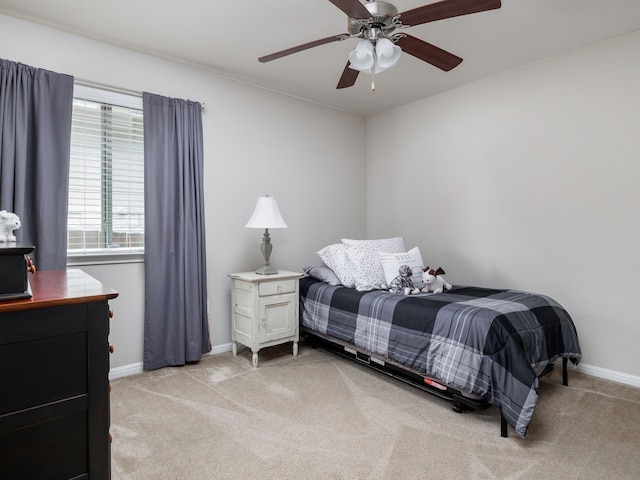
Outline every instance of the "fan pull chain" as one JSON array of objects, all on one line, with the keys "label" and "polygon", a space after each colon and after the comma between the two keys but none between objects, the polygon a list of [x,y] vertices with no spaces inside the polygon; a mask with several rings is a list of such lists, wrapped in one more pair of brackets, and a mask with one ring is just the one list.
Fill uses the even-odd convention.
[{"label": "fan pull chain", "polygon": [[371,91],[375,93],[375,80],[376,60],[376,51],[375,44],[374,42],[373,55],[373,64],[371,70],[371,80],[372,78],[371,85]]}]

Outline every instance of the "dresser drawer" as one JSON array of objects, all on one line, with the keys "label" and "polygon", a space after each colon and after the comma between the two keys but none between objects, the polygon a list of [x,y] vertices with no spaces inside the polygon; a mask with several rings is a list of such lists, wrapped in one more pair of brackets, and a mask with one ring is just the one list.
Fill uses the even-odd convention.
[{"label": "dresser drawer", "polygon": [[[0,462],[0,478],[7,479],[88,479],[89,463],[89,446],[87,437],[88,427],[88,416],[86,411],[64,415],[41,423],[37,423],[14,429],[0,436],[0,451],[2,455]],[[104,467],[102,478],[107,478],[108,473]]]},{"label": "dresser drawer", "polygon": [[88,393],[88,376],[87,335],[85,331],[73,334],[58,336],[0,346],[0,384],[4,393],[0,398],[0,415],[58,401]]},{"label": "dresser drawer", "polygon": [[259,296],[263,296],[276,295],[278,294],[295,292],[296,287],[297,279],[292,279],[288,280],[276,281],[260,283],[259,286]]}]

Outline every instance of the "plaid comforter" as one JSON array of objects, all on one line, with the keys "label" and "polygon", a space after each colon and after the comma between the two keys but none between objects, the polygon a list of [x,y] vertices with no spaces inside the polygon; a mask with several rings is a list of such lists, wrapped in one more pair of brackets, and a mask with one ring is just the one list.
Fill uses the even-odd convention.
[{"label": "plaid comforter", "polygon": [[538,374],[550,363],[562,356],[577,364],[582,356],[575,327],[568,313],[555,301],[547,296],[511,290],[500,290],[459,285],[446,293],[405,296],[378,290],[363,292],[340,286],[332,286],[308,277],[300,279],[300,317],[302,325],[314,331],[355,345],[381,357],[397,362],[457,389],[480,395],[493,405],[500,408],[505,418],[523,438],[537,403]]}]

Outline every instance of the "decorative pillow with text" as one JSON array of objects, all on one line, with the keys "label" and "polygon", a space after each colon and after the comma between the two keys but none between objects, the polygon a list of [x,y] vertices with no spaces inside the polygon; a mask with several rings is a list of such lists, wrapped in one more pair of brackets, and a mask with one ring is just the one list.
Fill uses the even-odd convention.
[{"label": "decorative pillow with text", "polygon": [[415,287],[419,287],[422,283],[422,272],[424,265],[421,253],[417,246],[406,252],[395,253],[383,252],[378,252],[379,258],[384,272],[386,284],[389,285],[394,278],[398,276],[400,266],[407,265],[412,269],[412,280]]}]

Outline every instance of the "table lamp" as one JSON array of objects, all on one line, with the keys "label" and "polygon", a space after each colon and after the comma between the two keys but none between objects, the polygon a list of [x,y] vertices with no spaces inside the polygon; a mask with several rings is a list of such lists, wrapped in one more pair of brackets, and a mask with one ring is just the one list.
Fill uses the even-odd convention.
[{"label": "table lamp", "polygon": [[258,198],[255,208],[252,215],[244,227],[249,228],[264,228],[263,240],[261,246],[261,250],[265,261],[264,265],[256,270],[257,274],[267,275],[279,273],[272,265],[271,267],[269,259],[272,251],[272,245],[270,239],[269,228],[287,228],[287,225],[281,215],[275,198],[267,195]]}]

